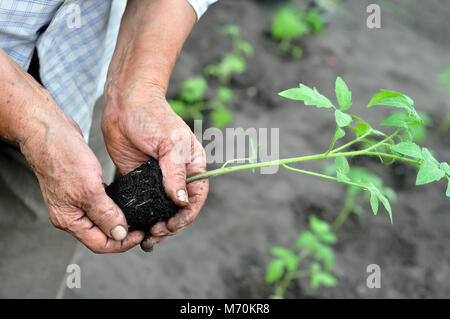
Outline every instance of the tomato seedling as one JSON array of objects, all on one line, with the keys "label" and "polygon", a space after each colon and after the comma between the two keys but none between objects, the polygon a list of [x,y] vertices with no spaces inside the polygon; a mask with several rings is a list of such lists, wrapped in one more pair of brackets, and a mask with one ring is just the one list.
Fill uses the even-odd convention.
[{"label": "tomato seedling", "polygon": [[175,112],[186,121],[193,120],[203,120],[203,113],[207,113],[214,127],[221,128],[228,124],[232,119],[232,114],[227,109],[228,104],[232,101],[232,91],[225,87],[218,87],[215,98],[205,102],[205,94],[208,87],[206,80],[202,77],[193,77],[186,80],[181,83],[181,89],[176,99],[168,100],[169,103]]},{"label": "tomato seedling", "polygon": [[[370,108],[382,106],[388,106],[403,110],[403,113],[395,113],[380,123],[381,126],[395,128],[394,132],[386,133],[373,129],[369,123],[363,119],[347,112],[352,106],[352,93],[342,78],[338,77],[335,84],[336,97],[338,102],[338,108],[326,97],[318,92],[317,88],[311,88],[303,84],[298,87],[281,92],[280,96],[293,100],[302,101],[304,105],[327,109],[333,111],[336,127],[329,146],[325,152],[319,154],[287,158],[263,162],[259,162],[255,159],[246,164],[230,166],[228,161],[220,168],[186,178],[187,182],[240,171],[272,166],[280,166],[288,170],[331,180],[358,187],[370,193],[370,204],[374,214],[378,213],[380,201],[385,208],[392,223],[392,212],[390,204],[384,190],[374,183],[361,180],[352,180],[349,175],[350,167],[347,158],[358,156],[376,156],[383,162],[387,160],[391,163],[397,161],[413,164],[419,167],[415,185],[422,185],[445,179],[448,183],[446,195],[450,197],[450,164],[443,162],[438,162],[429,149],[420,146],[413,142],[412,130],[418,126],[423,125],[424,121],[414,107],[414,102],[410,97],[394,91],[382,90],[373,96],[366,107]],[[336,176],[328,175],[293,167],[292,164],[327,159],[334,159],[336,168]],[[335,144],[346,135],[347,131],[351,131],[356,135],[352,140],[339,146]],[[362,149],[351,151],[347,150],[351,145],[362,144]]]},{"label": "tomato seedling", "polygon": [[221,33],[232,38],[232,51],[223,54],[221,60],[218,64],[206,66],[204,70],[205,75],[215,77],[224,85],[229,84],[233,76],[243,74],[246,70],[247,67],[246,62],[246,57],[251,57],[254,53],[253,47],[248,41],[243,40],[239,26],[235,25],[228,25],[222,28]]}]

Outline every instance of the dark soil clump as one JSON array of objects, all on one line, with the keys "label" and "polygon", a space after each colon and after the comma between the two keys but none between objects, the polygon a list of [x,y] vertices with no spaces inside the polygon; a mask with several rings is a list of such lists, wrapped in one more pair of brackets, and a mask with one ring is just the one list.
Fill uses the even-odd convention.
[{"label": "dark soil clump", "polygon": [[115,181],[106,187],[106,192],[122,210],[126,218],[131,230],[142,230],[146,232],[158,221],[166,221],[171,217],[175,215],[179,209],[171,199],[166,195],[162,180],[162,173],[157,160],[151,159],[133,171]]}]

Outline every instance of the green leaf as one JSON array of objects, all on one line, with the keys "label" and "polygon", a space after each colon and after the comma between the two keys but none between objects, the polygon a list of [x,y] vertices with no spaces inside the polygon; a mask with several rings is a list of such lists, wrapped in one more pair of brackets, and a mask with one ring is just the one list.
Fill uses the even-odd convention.
[{"label": "green leaf", "polygon": [[226,104],[228,104],[231,100],[233,95],[232,90],[226,87],[219,87],[219,89],[217,91],[217,96],[220,101]]},{"label": "green leaf", "polygon": [[292,271],[295,270],[297,264],[298,258],[293,252],[288,249],[287,249],[283,247],[277,246],[271,248],[270,253],[275,256],[280,258],[280,259],[284,260],[285,264],[285,265],[288,269]]},{"label": "green leaf", "polygon": [[381,190],[372,183],[372,184],[369,185],[370,197],[370,201],[371,207],[375,215],[377,214],[379,205],[380,200],[387,211],[389,215],[391,223],[393,223],[392,213],[392,209],[388,199],[387,198],[381,191]]},{"label": "green leaf", "polygon": [[194,77],[186,80],[181,83],[180,99],[188,103],[192,103],[200,101],[203,99],[205,92],[208,86],[206,80],[202,77]]},{"label": "green leaf", "polygon": [[406,128],[408,127],[422,125],[424,121],[423,120],[418,114],[414,113],[409,114],[407,113],[394,113],[385,120],[379,124],[382,126],[386,126],[401,127]]},{"label": "green leaf", "polygon": [[419,159],[422,159],[422,152],[421,147],[416,144],[412,142],[403,142],[398,144],[391,147],[392,150],[403,155],[404,155]]},{"label": "green leaf", "polygon": [[414,101],[406,95],[393,91],[382,90],[382,91],[374,95],[368,105],[369,108],[373,106],[381,105],[388,106],[392,106],[405,109],[409,111],[413,110]]},{"label": "green leaf", "polygon": [[348,88],[348,87],[344,81],[341,77],[336,78],[335,89],[337,99],[342,111],[349,109],[352,105],[352,93]]},{"label": "green leaf", "polygon": [[342,128],[348,126],[352,121],[353,120],[351,115],[345,113],[340,110],[336,110],[335,113],[335,119],[338,126]]},{"label": "green leaf", "polygon": [[311,276],[311,284],[310,284],[312,289],[316,289],[320,287],[322,285],[328,287],[333,287],[337,285],[337,279],[332,276],[331,274],[324,272],[317,272]]},{"label": "green leaf", "polygon": [[439,163],[425,147],[422,150],[423,161],[420,166],[416,181],[416,185],[422,185],[430,183],[441,180],[445,176],[445,172],[440,169]]},{"label": "green leaf", "polygon": [[349,163],[345,157],[339,157],[335,158],[335,165],[337,170],[345,175],[346,175],[349,173],[350,169]]},{"label": "green leaf", "polygon": [[450,165],[448,163],[444,162],[440,164],[440,169],[446,173],[446,174],[450,175]]},{"label": "green leaf", "polygon": [[309,231],[306,231],[299,236],[294,246],[296,250],[303,247],[306,247],[313,250],[315,247],[318,241],[315,235]]},{"label": "green leaf", "polygon": [[330,228],[330,225],[326,222],[321,220],[314,216],[311,216],[309,219],[309,224],[312,230],[317,234],[323,233],[325,232],[329,232]]},{"label": "green leaf", "polygon": [[335,139],[337,140],[341,138],[345,137],[346,133],[345,130],[341,129],[343,128],[338,127],[335,133]]},{"label": "green leaf", "polygon": [[323,32],[325,25],[324,21],[322,17],[316,9],[310,9],[306,16],[306,21],[310,24],[312,29],[315,34],[319,34]]},{"label": "green leaf", "polygon": [[270,262],[266,274],[266,283],[271,284],[280,279],[281,279],[282,275],[283,275],[284,271],[285,264],[283,260],[277,259]]},{"label": "green leaf", "polygon": [[377,215],[379,207],[379,202],[377,194],[373,190],[369,188],[370,194],[370,205],[372,210],[375,216],[376,215]]},{"label": "green leaf", "polygon": [[277,10],[273,16],[272,27],[272,37],[277,40],[283,40],[288,41],[299,38],[306,34],[311,30],[308,24],[302,17],[302,12],[299,10],[290,6],[284,6]]},{"label": "green leaf", "polygon": [[333,250],[329,247],[324,245],[320,245],[317,249],[316,251],[315,258],[317,260],[323,260],[325,269],[329,271],[333,268],[334,262],[334,255]]},{"label": "green leaf", "polygon": [[219,111],[214,111],[210,113],[210,117],[213,122],[213,126],[217,128],[221,128],[225,126],[229,123],[231,122],[232,118],[232,113],[231,113],[226,110],[217,110]]},{"label": "green leaf", "polygon": [[321,240],[326,243],[333,244],[337,242],[337,238],[335,234],[330,232],[326,233],[324,233],[319,235],[320,240]]},{"label": "green leaf", "polygon": [[326,97],[322,95],[318,92],[316,88],[312,89],[305,85],[301,84],[300,83],[300,87],[287,90],[279,93],[280,96],[290,99],[295,100],[303,101],[305,105],[310,106],[315,106],[319,108],[332,108],[333,106],[332,102]]}]

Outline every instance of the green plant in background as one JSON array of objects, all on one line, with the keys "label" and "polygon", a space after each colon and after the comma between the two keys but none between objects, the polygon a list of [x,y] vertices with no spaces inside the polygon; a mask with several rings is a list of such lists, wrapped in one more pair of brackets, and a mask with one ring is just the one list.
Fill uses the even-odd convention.
[{"label": "green plant in background", "polygon": [[[270,253],[276,257],[269,264],[266,274],[266,282],[269,284],[277,283],[275,293],[271,298],[282,298],[288,286],[293,280],[301,278],[310,278],[310,284],[313,289],[323,286],[332,287],[337,285],[337,280],[331,273],[334,263],[334,253],[330,245],[337,243],[337,237],[333,232],[329,224],[313,216],[309,220],[310,230],[303,232],[299,237],[291,249],[283,247],[273,247]],[[309,268],[300,268],[306,261],[308,257],[310,259]]]},{"label": "green plant in background", "polygon": [[[377,215],[381,204],[385,208],[392,224],[393,219],[390,201],[396,198],[391,189],[383,186],[381,178],[364,170],[350,167],[347,157],[372,156],[379,158],[382,163],[389,164],[398,161],[412,164],[418,167],[416,185],[422,185],[446,179],[448,185],[446,195],[450,198],[450,164],[438,162],[430,150],[415,143],[413,139],[413,132],[419,126],[424,125],[424,121],[414,107],[414,101],[406,95],[393,91],[383,90],[372,97],[367,106],[369,108],[383,106],[387,106],[402,110],[402,113],[395,113],[379,124],[383,127],[390,127],[393,132],[387,133],[375,129],[365,120],[348,112],[352,105],[352,93],[342,78],[338,77],[335,84],[337,106],[315,88],[311,88],[303,84],[298,87],[281,92],[280,96],[297,101],[302,101],[304,105],[327,109],[333,112],[336,127],[329,146],[325,152],[319,154],[288,158],[264,162],[257,162],[257,156],[247,159],[249,163],[229,166],[232,161],[228,161],[220,168],[186,178],[188,183],[193,181],[234,172],[272,166],[281,166],[291,171],[339,182],[354,187],[349,189],[348,200],[354,200],[360,194],[357,189],[366,191],[372,212]],[[315,288],[321,285],[332,286],[337,283],[331,273],[334,255],[330,246],[336,241],[332,226],[315,218],[310,221],[311,231],[302,234],[293,250],[278,248],[271,251],[277,258],[269,267],[266,280],[270,283],[280,281],[276,289],[275,297],[282,297],[285,290],[292,280],[307,276],[311,278],[311,286]],[[327,159],[334,160],[334,174],[324,174],[291,166],[293,164]],[[348,208],[343,211],[334,224],[334,229],[338,229],[346,219],[352,210]],[[314,257],[310,269],[305,272],[297,267],[308,257]],[[339,146],[335,145],[350,131],[356,135],[353,139]],[[358,150],[347,150],[350,146],[361,145]]]},{"label": "green plant in background", "polygon": [[221,33],[224,35],[231,36],[232,40],[232,51],[223,54],[220,63],[213,65],[208,65],[204,70],[205,74],[216,78],[224,85],[229,84],[233,76],[241,74],[245,72],[247,67],[246,62],[246,57],[252,56],[254,54],[254,50],[251,44],[243,40],[239,26],[235,25],[228,25],[222,28]]},{"label": "green plant in background", "polygon": [[182,82],[180,91],[176,99],[168,100],[168,102],[176,113],[186,121],[198,119],[199,120],[203,119],[203,112],[208,114],[213,126],[221,128],[228,124],[232,119],[232,114],[227,109],[228,104],[232,101],[232,94],[231,90],[225,87],[220,87],[217,89],[216,96],[214,99],[206,101],[205,96],[208,85],[206,81],[203,77],[192,77]]},{"label": "green plant in background", "polygon": [[[438,80],[441,85],[450,93],[450,69],[447,69],[438,75]],[[450,110],[449,110],[439,128],[439,133],[444,134],[448,132],[450,128]]]},{"label": "green plant in background", "polygon": [[322,18],[316,9],[312,9],[307,12],[304,11],[298,7],[291,5],[280,7],[274,14],[272,21],[272,27],[271,34],[273,39],[280,42],[279,49],[284,53],[290,54],[296,58],[301,58],[303,55],[303,51],[302,47],[293,43],[294,41],[298,41],[304,36],[311,33],[320,34],[324,28],[324,23]]},{"label": "green plant in background", "polygon": [[[275,292],[272,298],[283,298],[286,289],[293,280],[305,278],[309,278],[311,288],[316,289],[322,286],[329,287],[333,287],[337,285],[338,281],[331,273],[333,269],[335,255],[331,245],[335,244],[338,239],[335,233],[341,228],[352,212],[361,215],[364,213],[363,202],[370,202],[371,199],[370,192],[366,192],[361,196],[363,189],[357,186],[351,185],[347,185],[346,199],[344,207],[331,225],[324,221],[320,220],[314,216],[310,217],[309,222],[310,230],[301,233],[292,249],[281,247],[272,247],[271,252],[276,258],[269,263],[266,274],[266,282],[269,284],[276,284]],[[353,183],[372,184],[382,191],[390,201],[396,201],[396,195],[393,189],[384,186],[381,178],[362,167],[353,167],[349,169],[348,177]],[[336,165],[331,165],[326,168],[325,173],[333,174],[336,170]],[[301,269],[304,263],[309,262],[309,269]]]}]

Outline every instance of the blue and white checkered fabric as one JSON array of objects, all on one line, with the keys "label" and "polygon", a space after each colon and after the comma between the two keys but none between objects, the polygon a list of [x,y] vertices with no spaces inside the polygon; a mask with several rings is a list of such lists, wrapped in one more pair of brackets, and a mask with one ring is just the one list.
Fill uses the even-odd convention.
[{"label": "blue and white checkered fabric", "polygon": [[[92,111],[95,102],[102,93],[108,66],[112,56],[120,24],[120,20],[125,9],[126,0],[115,0],[111,1],[97,0],[0,0],[0,47],[24,69],[28,69],[32,56],[34,48],[37,47],[40,64],[40,75],[43,84],[51,94],[60,107],[79,124],[87,141],[92,119]],[[191,4],[199,18],[206,10],[208,6],[218,0],[187,0]],[[48,26],[45,32],[39,33],[43,26]],[[77,26],[75,14],[79,22]]]}]

